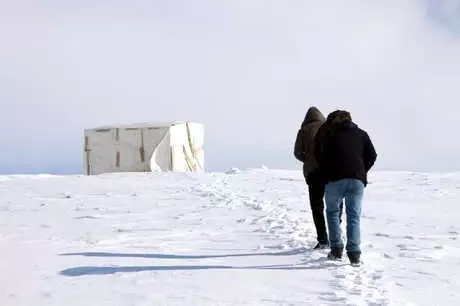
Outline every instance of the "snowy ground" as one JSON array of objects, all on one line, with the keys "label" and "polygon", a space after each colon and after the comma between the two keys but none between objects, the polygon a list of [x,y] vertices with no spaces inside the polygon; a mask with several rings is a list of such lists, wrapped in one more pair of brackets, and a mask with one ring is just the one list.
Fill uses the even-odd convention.
[{"label": "snowy ground", "polygon": [[244,172],[196,174],[165,173],[104,175],[97,177],[69,176],[0,176],[0,305],[297,305],[457,305],[460,301],[460,210],[459,206],[460,174],[424,174],[393,172],[379,172],[371,175],[371,183],[366,190],[362,223],[363,239],[363,265],[359,268],[350,267],[346,258],[340,264],[325,261],[327,250],[312,252],[315,234],[307,204],[306,188],[300,172],[259,169]]}]

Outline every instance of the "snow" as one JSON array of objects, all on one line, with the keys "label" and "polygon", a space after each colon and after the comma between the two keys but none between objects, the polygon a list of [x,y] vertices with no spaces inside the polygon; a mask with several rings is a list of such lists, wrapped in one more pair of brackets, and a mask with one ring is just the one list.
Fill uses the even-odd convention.
[{"label": "snow", "polygon": [[77,176],[1,176],[0,182],[0,305],[339,305],[455,305],[460,301],[460,233],[458,200],[460,192],[460,173],[432,174],[404,172],[376,172],[371,174],[363,205],[362,230],[362,267],[351,267],[346,257],[340,262],[330,262],[325,259],[328,250],[310,251],[315,242],[315,233],[307,200],[307,190],[300,171],[259,169],[243,170],[234,168],[226,173],[167,173],[109,174],[91,177]]}]

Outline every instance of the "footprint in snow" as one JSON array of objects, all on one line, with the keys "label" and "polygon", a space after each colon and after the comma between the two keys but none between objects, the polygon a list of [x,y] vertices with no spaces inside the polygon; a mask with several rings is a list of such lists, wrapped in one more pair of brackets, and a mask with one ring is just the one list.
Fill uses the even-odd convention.
[{"label": "footprint in snow", "polygon": [[412,245],[403,244],[400,244],[396,245],[400,250],[405,251],[420,251],[420,248],[416,247],[418,246]]},{"label": "footprint in snow", "polygon": [[[375,266],[375,263],[370,262],[367,264],[363,263],[360,267],[354,267],[345,262],[346,260],[337,262],[337,267],[331,270],[333,275],[330,285],[335,291],[337,296],[345,298],[341,301],[345,304],[360,305],[386,305],[389,301],[387,297],[387,289],[385,285],[384,275],[384,271]],[[382,258],[376,253],[369,253],[369,258]]]},{"label": "footprint in snow", "polygon": [[411,235],[399,236],[393,236],[389,234],[383,233],[375,233],[374,236],[379,237],[387,238],[398,239],[413,240],[417,239],[415,237]]},{"label": "footprint in snow", "polygon": [[94,216],[90,215],[87,215],[83,216],[75,217],[74,219],[80,220],[85,219],[101,219],[101,217]]},{"label": "footprint in snow", "polygon": [[346,302],[346,297],[340,296],[333,292],[325,292],[320,295],[320,299],[324,301],[331,302]]},{"label": "footprint in snow", "polygon": [[392,237],[391,236],[390,234],[382,233],[375,233],[374,236],[388,238]]}]

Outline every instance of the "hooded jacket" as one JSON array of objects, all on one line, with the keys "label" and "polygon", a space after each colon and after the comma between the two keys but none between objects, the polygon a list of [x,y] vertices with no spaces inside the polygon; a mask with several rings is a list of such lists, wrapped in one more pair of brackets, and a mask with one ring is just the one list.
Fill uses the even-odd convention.
[{"label": "hooded jacket", "polygon": [[304,164],[303,168],[305,176],[312,172],[316,170],[319,166],[314,154],[315,150],[315,137],[317,132],[321,125],[325,122],[325,118],[321,112],[315,107],[310,107],[307,112],[299,130],[298,131],[295,143],[294,150],[294,154],[295,158]]},{"label": "hooded jacket", "polygon": [[322,142],[322,149],[316,157],[325,173],[326,180],[330,182],[342,179],[352,178],[361,180],[367,186],[367,174],[374,164],[378,155],[368,134],[351,121],[351,118],[348,112],[343,111],[337,113],[331,120],[330,126]]}]

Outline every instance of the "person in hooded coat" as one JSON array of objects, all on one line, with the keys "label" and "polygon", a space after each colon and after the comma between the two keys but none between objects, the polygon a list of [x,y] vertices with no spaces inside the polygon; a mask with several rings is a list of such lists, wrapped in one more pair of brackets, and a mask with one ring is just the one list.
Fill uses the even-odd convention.
[{"label": "person in hooded coat", "polygon": [[322,249],[328,247],[328,238],[324,214],[324,203],[323,199],[325,190],[325,180],[323,172],[320,168],[315,156],[315,138],[316,134],[325,121],[325,118],[318,108],[314,107],[310,107],[307,112],[296,137],[294,149],[294,155],[296,159],[303,163],[303,174],[308,187],[310,205],[314,222],[316,228],[318,244],[313,249]]},{"label": "person in hooded coat", "polygon": [[324,173],[327,183],[325,191],[326,210],[329,233],[329,241],[331,250],[328,255],[328,259],[341,259],[344,246],[341,237],[341,231],[339,223],[339,203],[345,198],[345,205],[347,221],[346,233],[347,238],[346,251],[351,264],[358,264],[360,260],[360,215],[364,190],[367,185],[367,173],[373,166],[377,158],[377,154],[369,135],[352,122],[350,112],[340,110],[331,114],[331,123],[322,141],[322,150],[316,150],[316,157]]}]

